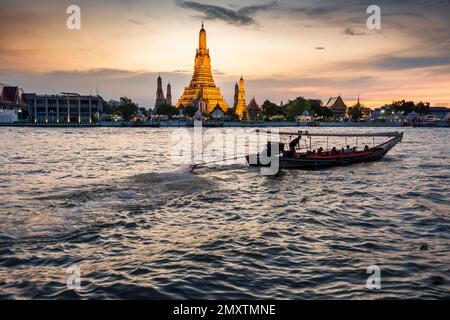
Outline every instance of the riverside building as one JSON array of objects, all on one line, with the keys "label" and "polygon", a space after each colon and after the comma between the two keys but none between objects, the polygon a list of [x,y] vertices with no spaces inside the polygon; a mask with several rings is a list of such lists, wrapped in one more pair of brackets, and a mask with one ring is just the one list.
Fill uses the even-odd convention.
[{"label": "riverside building", "polygon": [[34,94],[26,94],[26,98],[28,107],[28,118],[30,122],[44,124],[94,124],[99,122],[100,116],[103,110],[103,105],[104,101],[102,97],[89,95],[84,96],[76,93],[62,93],[58,95],[43,95],[32,93]]},{"label": "riverside building", "polygon": [[23,89],[16,86],[12,86],[0,83],[0,123],[13,123],[21,119],[21,115],[24,108],[26,108],[26,104],[25,95]]}]

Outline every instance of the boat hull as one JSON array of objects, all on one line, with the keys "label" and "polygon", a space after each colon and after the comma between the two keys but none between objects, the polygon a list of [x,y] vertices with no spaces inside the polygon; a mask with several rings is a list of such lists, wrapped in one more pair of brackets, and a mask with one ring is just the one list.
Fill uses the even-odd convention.
[{"label": "boat hull", "polygon": [[[379,160],[385,156],[397,143],[401,141],[403,136],[402,134],[397,137],[391,139],[380,145],[365,152],[357,152],[335,156],[307,156],[299,158],[281,156],[283,155],[278,156],[279,166],[282,169],[298,169],[311,170],[331,167],[340,166],[345,166],[358,163],[370,162]],[[246,158],[250,166],[260,167],[264,166],[268,167],[270,165],[262,165],[259,161],[259,156],[257,163],[250,164],[249,157],[248,155]]]}]

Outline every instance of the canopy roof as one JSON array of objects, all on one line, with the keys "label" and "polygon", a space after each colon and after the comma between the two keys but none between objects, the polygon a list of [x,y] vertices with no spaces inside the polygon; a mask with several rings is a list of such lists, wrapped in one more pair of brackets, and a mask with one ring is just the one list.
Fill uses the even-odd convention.
[{"label": "canopy roof", "polygon": [[[296,132],[273,132],[282,135],[286,135],[295,136],[299,135],[304,136],[314,136],[337,137],[394,137],[400,135],[400,132],[387,132],[365,133],[310,133],[307,131],[300,131]],[[256,132],[261,133],[271,133],[271,130],[265,130],[257,129]]]},{"label": "canopy roof", "polygon": [[224,116],[224,113],[220,107],[218,108],[216,108],[210,115],[215,118],[221,117]]}]

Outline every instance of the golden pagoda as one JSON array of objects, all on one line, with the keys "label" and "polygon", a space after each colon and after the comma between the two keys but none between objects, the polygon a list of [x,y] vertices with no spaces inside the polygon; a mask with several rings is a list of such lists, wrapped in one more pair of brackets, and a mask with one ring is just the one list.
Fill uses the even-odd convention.
[{"label": "golden pagoda", "polygon": [[235,113],[241,120],[243,118],[243,114],[246,110],[245,90],[243,77],[241,76],[240,80],[239,81],[239,85],[236,87],[237,91],[235,94],[235,101],[234,105]]},{"label": "golden pagoda", "polygon": [[211,70],[211,61],[209,51],[207,48],[206,33],[203,23],[199,35],[199,47],[196,51],[194,73],[191,81],[188,87],[186,87],[183,94],[176,105],[177,108],[184,106],[196,106],[199,110],[210,113],[218,106],[225,112],[228,110],[228,105],[224,100],[219,88],[215,84]]}]

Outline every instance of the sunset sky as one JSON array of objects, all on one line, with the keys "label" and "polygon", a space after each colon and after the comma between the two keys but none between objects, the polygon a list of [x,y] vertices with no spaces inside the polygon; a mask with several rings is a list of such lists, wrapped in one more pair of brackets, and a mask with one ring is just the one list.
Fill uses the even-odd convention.
[{"label": "sunset sky", "polygon": [[[154,107],[157,76],[160,72],[164,85],[171,81],[174,103],[178,99],[191,77],[201,21],[205,21],[215,80],[227,102],[232,105],[234,83],[242,74],[245,78],[247,100],[254,96],[260,104],[267,98],[277,103],[300,96],[319,98],[326,102],[330,96],[341,94],[347,103],[355,102],[359,90],[363,104],[376,107],[397,99],[426,100],[433,104],[450,103],[450,0],[335,0],[331,1],[313,0],[244,1],[232,0],[215,1],[99,0],[68,1],[64,0],[0,0],[0,83],[22,86],[26,92],[57,93],[65,91],[87,94],[97,91],[107,100],[125,95],[136,101],[143,107]],[[66,7],[75,3],[81,7],[81,30],[67,30],[66,25]],[[373,4],[380,6],[382,29],[371,31],[366,27],[367,7]]]}]

